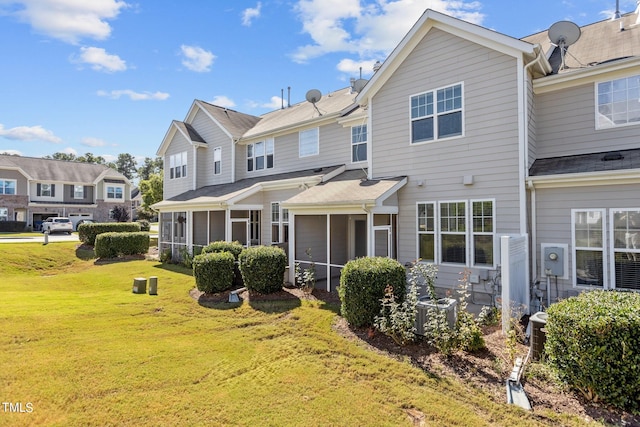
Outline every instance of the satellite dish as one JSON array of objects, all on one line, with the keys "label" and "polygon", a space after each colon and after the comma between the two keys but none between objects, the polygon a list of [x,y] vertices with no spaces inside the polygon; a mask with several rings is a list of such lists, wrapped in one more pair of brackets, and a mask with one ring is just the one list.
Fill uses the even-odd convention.
[{"label": "satellite dish", "polygon": [[581,37],[581,31],[578,25],[569,21],[560,21],[553,24],[548,31],[548,36],[552,43],[556,45],[565,47],[573,44]]},{"label": "satellite dish", "polygon": [[354,83],[354,90],[359,93],[364,87],[368,81],[369,80],[363,79],[357,79]]},{"label": "satellite dish", "polygon": [[314,104],[320,100],[322,95],[320,91],[316,89],[310,89],[306,94],[306,100],[311,103]]}]

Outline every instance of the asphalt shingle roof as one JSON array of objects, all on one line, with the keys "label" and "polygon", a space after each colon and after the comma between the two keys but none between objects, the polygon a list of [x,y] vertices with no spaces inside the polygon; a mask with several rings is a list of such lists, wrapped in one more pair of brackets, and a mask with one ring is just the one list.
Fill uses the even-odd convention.
[{"label": "asphalt shingle roof", "polygon": [[234,139],[240,138],[243,134],[256,125],[262,118],[242,113],[227,108],[214,105],[200,100],[201,105],[205,108],[208,113],[213,117],[231,134]]},{"label": "asphalt shingle roof", "polygon": [[632,169],[640,169],[640,149],[634,149],[630,150],[620,150],[609,152],[605,152],[549,158],[540,159],[536,160],[530,169],[530,176],[538,176],[579,173],[586,173],[623,170]]},{"label": "asphalt shingle roof", "polygon": [[115,170],[103,165],[29,157],[0,155],[0,167],[9,168],[20,168],[33,179],[39,181],[50,181],[76,183],[94,182],[102,173],[107,172],[106,177],[114,179],[126,179],[126,177]]}]

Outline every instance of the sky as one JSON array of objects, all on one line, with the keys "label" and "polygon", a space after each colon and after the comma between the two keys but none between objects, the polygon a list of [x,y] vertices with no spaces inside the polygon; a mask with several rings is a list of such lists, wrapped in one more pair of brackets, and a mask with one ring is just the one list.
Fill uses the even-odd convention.
[{"label": "sky", "polygon": [[[564,19],[583,25],[612,17],[617,1],[613,0],[231,0],[0,0],[0,152],[38,157],[60,152],[82,155],[89,152],[113,162],[120,153],[130,153],[140,162],[146,157],[154,157],[173,119],[184,120],[195,98],[257,116],[281,107],[290,95],[291,104],[303,101],[308,90],[317,88],[324,94],[349,86],[349,78],[370,78],[374,62],[385,59],[427,7],[517,38],[547,29],[553,23]],[[634,11],[637,0],[619,0],[621,13]]]}]

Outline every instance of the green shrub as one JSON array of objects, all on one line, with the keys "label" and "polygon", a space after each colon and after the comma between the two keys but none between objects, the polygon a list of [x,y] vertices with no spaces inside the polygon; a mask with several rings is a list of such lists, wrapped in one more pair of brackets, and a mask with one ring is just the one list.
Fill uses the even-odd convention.
[{"label": "green shrub", "polygon": [[219,252],[215,253],[209,253],[197,255],[193,258],[193,272],[198,290],[207,293],[216,293],[225,291],[231,289],[233,282],[235,260],[233,255],[229,252]]},{"label": "green shrub", "polygon": [[140,226],[140,231],[142,231],[149,232],[151,227],[149,221],[143,219],[141,220],[136,221]]},{"label": "green shrub", "polygon": [[587,398],[596,401],[601,400],[615,406],[636,412],[640,410],[640,293],[609,291],[592,291],[562,301],[549,307],[546,327],[547,333],[545,349],[549,362],[556,370],[561,379],[584,394]]},{"label": "green shrub", "polygon": [[147,253],[149,248],[149,234],[144,232],[108,232],[97,235],[94,249],[95,253],[98,258],[113,258],[124,255],[134,255]]},{"label": "green shrub", "polygon": [[140,225],[137,223],[83,223],[78,226],[78,233],[80,241],[84,243],[92,246],[96,244],[96,236],[103,233],[110,232],[141,232]]},{"label": "green shrub", "polygon": [[235,260],[237,261],[240,254],[244,248],[242,244],[236,241],[232,242],[224,241],[211,242],[211,243],[202,249],[202,254],[209,253],[230,252],[234,257]]},{"label": "green shrub", "polygon": [[403,301],[406,291],[406,273],[404,268],[398,261],[385,257],[372,257],[368,258],[361,258],[349,261],[342,270],[340,280],[339,295],[341,302],[341,314],[352,325],[358,327],[372,325],[376,316],[380,314],[382,306],[381,300],[385,297],[385,290],[388,285],[392,287],[397,302]]},{"label": "green shrub", "polygon": [[243,281],[248,290],[264,294],[273,293],[277,292],[281,290],[284,282],[284,274],[286,267],[286,254],[282,249],[277,247],[256,246],[244,249],[239,256],[239,265]]},{"label": "green shrub", "polygon": [[0,232],[22,232],[26,230],[27,223],[23,221],[0,221]]}]

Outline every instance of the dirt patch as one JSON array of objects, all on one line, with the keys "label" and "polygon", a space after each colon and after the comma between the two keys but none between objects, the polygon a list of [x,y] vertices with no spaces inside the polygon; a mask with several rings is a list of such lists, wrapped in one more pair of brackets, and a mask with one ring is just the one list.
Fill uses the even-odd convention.
[{"label": "dirt patch", "polygon": [[339,303],[340,301],[337,294],[315,289],[310,293],[306,293],[301,289],[290,287],[283,287],[281,291],[269,294],[262,294],[245,290],[238,292],[238,289],[217,293],[210,294],[202,292],[195,288],[191,289],[189,293],[191,297],[203,305],[223,303],[229,301],[229,297],[232,292],[236,292],[241,301],[255,302],[260,301],[275,301],[298,300],[321,301],[332,303]]}]

